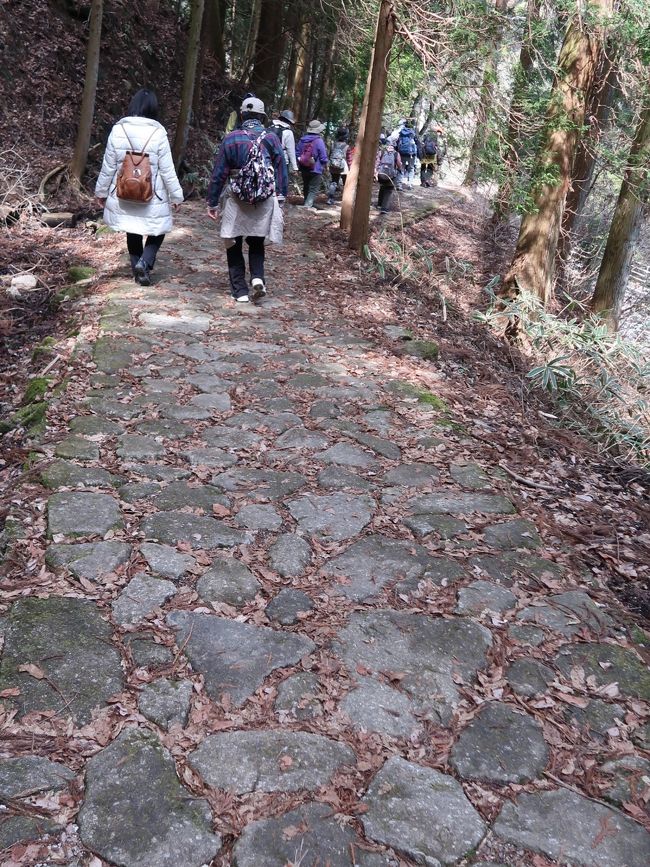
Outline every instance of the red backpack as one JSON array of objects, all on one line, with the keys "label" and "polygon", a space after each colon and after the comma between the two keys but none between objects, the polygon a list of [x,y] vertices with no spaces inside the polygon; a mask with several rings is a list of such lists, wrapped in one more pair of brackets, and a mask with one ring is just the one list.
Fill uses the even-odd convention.
[{"label": "red backpack", "polygon": [[298,162],[301,167],[311,170],[316,165],[317,157],[314,152],[317,139],[313,139],[306,143],[298,159]]}]

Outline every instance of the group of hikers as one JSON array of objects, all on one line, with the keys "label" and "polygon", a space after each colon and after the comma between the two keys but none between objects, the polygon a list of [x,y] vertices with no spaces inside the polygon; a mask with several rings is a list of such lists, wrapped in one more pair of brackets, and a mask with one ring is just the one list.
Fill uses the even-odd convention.
[{"label": "group of hikers", "polygon": [[[344,187],[354,154],[347,127],[338,128],[329,150],[323,137],[327,126],[313,119],[296,143],[294,112],[284,109],[268,127],[264,102],[251,94],[246,95],[235,118],[231,117],[215,159],[207,195],[207,217],[216,222],[221,215],[220,236],[225,244],[231,293],[236,302],[257,302],[267,294],[264,268],[266,243],[282,243],[284,221],[282,207],[288,194],[290,175],[302,177],[303,208],[312,209],[328,172],[328,204],[332,205],[338,192]],[[172,213],[185,199],[174,166],[166,130],[159,121],[159,104],[152,90],[141,89],[132,98],[126,115],[112,127],[94,194],[104,210],[104,220],[111,229],[125,232],[133,277],[138,285],[150,286],[152,271],[164,237],[173,227]],[[418,159],[422,186],[434,186],[445,153],[443,131],[439,126],[419,140],[411,122],[404,118],[392,133],[382,132],[375,164],[375,177],[379,184],[377,207],[385,214],[390,208],[393,194],[405,184],[411,189]],[[247,283],[243,243],[248,247],[249,279]]]}]

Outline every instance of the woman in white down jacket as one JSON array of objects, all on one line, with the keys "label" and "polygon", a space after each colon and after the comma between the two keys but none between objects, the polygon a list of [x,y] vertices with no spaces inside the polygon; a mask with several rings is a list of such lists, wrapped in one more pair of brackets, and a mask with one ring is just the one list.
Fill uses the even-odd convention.
[{"label": "woman in white down jacket", "polygon": [[[174,166],[166,130],[158,121],[159,109],[156,96],[151,90],[141,89],[133,97],[128,109],[128,115],[115,124],[109,137],[101,171],[95,189],[95,195],[104,209],[104,221],[113,230],[126,232],[127,244],[134,278],[140,285],[150,285],[150,273],[165,235],[172,229],[172,206],[175,211],[183,201],[183,194]],[[118,199],[116,192],[117,175],[128,150],[140,151],[144,149],[149,154],[153,183],[153,198],[148,203],[132,202]]]}]

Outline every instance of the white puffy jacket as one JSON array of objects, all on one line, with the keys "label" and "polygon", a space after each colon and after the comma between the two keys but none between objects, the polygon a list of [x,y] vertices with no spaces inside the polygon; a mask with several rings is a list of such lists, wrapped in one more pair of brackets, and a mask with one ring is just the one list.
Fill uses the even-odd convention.
[{"label": "white puffy jacket", "polygon": [[[134,116],[122,118],[112,129],[108,140],[101,171],[96,184],[95,195],[99,198],[105,198],[104,222],[114,230],[143,235],[161,235],[170,231],[173,225],[171,204],[183,203],[183,193],[177,177],[165,128],[157,121],[143,117]],[[128,149],[141,150],[145,145],[150,158],[154,190],[153,199],[147,203],[138,203],[119,200],[116,195],[116,185],[117,173]]]}]

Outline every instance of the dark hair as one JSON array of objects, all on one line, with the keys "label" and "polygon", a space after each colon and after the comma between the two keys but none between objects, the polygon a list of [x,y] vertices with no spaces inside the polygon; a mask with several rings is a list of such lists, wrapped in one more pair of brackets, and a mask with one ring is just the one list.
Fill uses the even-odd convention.
[{"label": "dark hair", "polygon": [[159,116],[159,106],[157,98],[153,91],[146,89],[140,89],[135,94],[131,100],[128,109],[128,116],[137,116],[151,119],[158,120]]},{"label": "dark hair", "polygon": [[344,127],[340,127],[337,131],[336,136],[336,140],[340,142],[348,142],[349,136],[349,130]]},{"label": "dark hair", "polygon": [[244,121],[253,119],[258,120],[263,123],[267,116],[256,112],[246,111],[241,113],[241,118],[242,122]]}]

